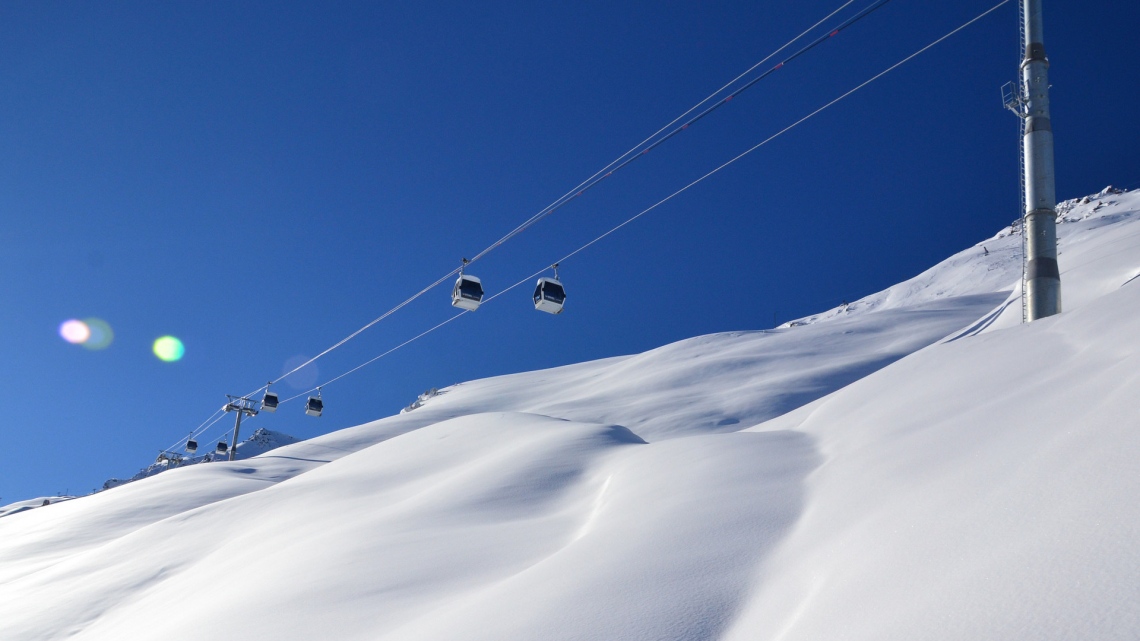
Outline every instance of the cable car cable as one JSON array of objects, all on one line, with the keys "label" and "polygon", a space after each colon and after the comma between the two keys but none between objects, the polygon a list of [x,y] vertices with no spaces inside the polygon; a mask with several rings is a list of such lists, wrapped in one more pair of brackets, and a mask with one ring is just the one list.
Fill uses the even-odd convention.
[{"label": "cable car cable", "polygon": [[[807,52],[845,30],[891,1],[889,0],[877,0],[854,16],[793,54],[715,103],[666,135],[647,146],[634,155],[627,158],[607,173],[598,178],[598,174],[582,184],[580,189],[565,196],[547,209],[539,213],[503,240],[499,244],[523,231],[547,216],[553,213],[572,200],[582,195],[587,191],[619,170],[628,165],[641,156],[646,154],[694,124],[773,73]],[[658,133],[676,123],[683,115],[656,133]],[[619,160],[631,153],[627,151]],[[750,70],[763,63],[763,61],[753,66]],[[686,112],[686,114],[691,113],[696,107]],[[699,106],[709,99],[708,98],[697,105]],[[714,96],[725,88],[721,88]],[[476,259],[482,255],[476,255]]]},{"label": "cable car cable", "polygon": [[[223,413],[215,418],[207,424],[204,425],[196,434],[192,434],[192,438],[197,439],[211,427],[215,424],[222,420],[226,415]],[[211,439],[206,439],[207,442]]]},{"label": "cable car cable", "polygon": [[[891,0],[876,0],[876,1],[834,29],[796,52],[706,109],[665,136],[645,148],[636,155],[630,158],[614,169],[616,171],[631,163],[634,159],[649,152],[729,102],[734,98],[805,53],[840,33],[888,3]],[[591,188],[592,184],[585,189]]]},{"label": "cable car cable", "polygon": [[[322,383],[319,387],[324,387],[345,377],[380,359],[451,322],[468,313],[470,310],[463,310],[436,325],[371,359],[337,376]],[[304,392],[280,401],[281,403],[285,403],[307,395],[318,388],[315,387]],[[487,302],[494,299],[497,295],[488,298]]]},{"label": "cable car cable", "polygon": [[[629,154],[690,113],[762,64],[806,35],[851,4],[853,0],[848,1],[762,60],[703,100],[698,103],[650,136],[575,188],[548,206],[500,239],[477,254],[470,262],[474,262],[524,231],[611,175],[616,171],[690,126],[778,69],[863,19],[889,2],[891,0],[877,0],[824,35],[818,38],[759,76],[750,81],[693,118],[633,156]],[[462,267],[452,270],[415,294],[375,319],[310,359],[273,380],[269,384],[250,392],[250,396],[291,375],[341,346],[402,308],[413,302],[457,273],[461,271]],[[880,77],[877,76],[783,130],[690,184],[575,251],[565,258],[569,258],[691,187],[797,125]],[[413,338],[407,342],[413,341],[454,320],[459,314]],[[503,293],[518,286],[522,281],[489,298],[488,302]],[[989,11],[993,11],[1010,0],[1004,0]],[[380,356],[384,356],[408,343],[404,343]],[[606,171],[623,158],[626,159],[611,170]],[[882,73],[884,74],[894,69],[893,66]],[[975,21],[985,15],[988,11],[977,17]],[[897,64],[903,64],[911,58],[908,58]],[[972,21],[959,28],[966,28]],[[375,359],[356,368],[372,363]],[[912,55],[919,55],[924,49]],[[286,402],[298,397],[290,397]],[[943,38],[953,35],[954,31]],[[927,48],[941,41],[930,44]]]},{"label": "cable car cable", "polygon": [[[228,435],[232,433],[232,426],[225,426],[218,434],[217,438],[212,438],[202,439],[202,442],[205,443],[225,441]],[[248,422],[257,418],[257,415],[249,415],[244,418],[242,422],[243,426],[248,424]]]},{"label": "cable car cable", "polygon": [[[675,119],[577,186],[474,256],[469,262],[473,263],[521,233],[566,204],[645,153],[647,149],[630,156],[638,148],[696,109],[759,66],[796,42],[851,4],[855,0],[849,0],[837,9],[785,44],[746,71]],[[293,374],[343,345],[368,329],[419,298],[459,272],[462,267],[452,270],[399,304],[318,354],[270,382],[276,383]],[[879,8],[891,0],[878,0],[828,33],[833,35],[847,28]],[[794,54],[787,61],[794,59],[830,37],[826,35]],[[649,147],[654,148],[687,126],[686,124]],[[688,123],[702,118],[726,101],[721,101]],[[733,96],[754,85],[759,79],[755,79],[733,93]],[[255,394],[263,388],[259,388],[250,393]]]},{"label": "cable car cable", "polygon": [[[961,31],[1011,1],[1001,0],[997,4],[850,90],[768,137],[638,213],[634,215],[556,261],[559,265],[564,262],[717,173],[839,102]],[[305,392],[281,401],[283,403],[299,398],[345,377],[452,322],[468,312],[463,311],[439,323],[431,328],[375,357]],[[547,266],[484,300],[484,305],[540,275],[551,267]]]},{"label": "cable car cable", "polygon": [[[224,416],[223,409],[220,408],[195,429],[191,431],[189,439],[192,439],[210,426],[217,422],[223,416]],[[180,440],[175,443],[166,449],[171,451],[178,447],[183,441]],[[222,416],[217,415],[222,412]]]},{"label": "cable car cable", "polygon": [[[616,171],[613,166],[623,167],[645,151],[630,157],[634,152],[685,117],[817,28],[852,4],[855,0],[849,0],[736,77],[693,106],[572,189],[476,255],[471,262],[479,259],[535,224]],[[454,269],[407,299],[315,356],[275,379],[245,395],[252,396],[291,375],[343,345],[360,334],[419,298],[456,274],[460,269]],[[755,84],[759,79],[754,79],[743,88],[737,90],[733,95]],[[859,20],[870,12],[865,9],[854,17]],[[844,30],[853,23],[850,19],[839,27]],[[712,111],[707,110],[698,117],[702,118]],[[880,0],[875,8],[890,0]],[[656,147],[665,140],[659,140],[651,146]],[[802,55],[802,50],[792,56]],[[723,100],[714,106],[723,105]],[[680,129],[687,128],[689,122]],[[815,44],[823,41],[818,39]]]},{"label": "cable car cable", "polygon": [[623,160],[694,111],[772,58],[808,34],[852,4],[855,0],[849,0],[838,8],[740,74],[699,102],[612,161],[607,165],[544,208],[486,249],[476,255],[476,260],[509,240],[551,213],[570,200],[579,196],[587,189],[600,181],[599,176],[603,179],[613,173],[610,169],[619,163],[624,166]]}]

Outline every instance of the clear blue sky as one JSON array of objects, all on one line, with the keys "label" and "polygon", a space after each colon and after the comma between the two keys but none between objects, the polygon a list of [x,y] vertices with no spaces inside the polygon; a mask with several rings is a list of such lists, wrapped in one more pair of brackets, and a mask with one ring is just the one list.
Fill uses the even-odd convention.
[{"label": "clear blue sky", "polygon": [[[0,5],[0,380],[5,400],[0,427],[0,502],[95,487],[108,477],[130,475],[204,419],[232,393],[244,393],[279,375],[289,359],[315,354],[450,270],[841,3],[836,0],[780,0],[773,2],[387,3],[11,2]],[[393,414],[426,388],[481,377],[637,352],[702,333],[763,328],[878,291],[995,232],[1018,215],[1017,123],[999,104],[999,87],[1017,73],[1016,4],[1012,4],[566,263],[561,271],[570,297],[564,315],[535,313],[523,287],[325,390],[326,416],[308,419],[296,402],[252,424],[307,437]],[[477,264],[490,294],[535,271],[991,6],[991,0],[896,1],[784,69]],[[1106,185],[1140,186],[1140,134],[1136,127],[1137,3],[1045,1],[1060,198],[1084,195]],[[454,313],[442,287],[319,362],[319,382],[370,358]],[[110,348],[94,352],[62,341],[56,329],[66,318],[105,318],[116,334]],[[150,351],[154,339],[167,333],[183,339],[187,352],[180,362],[162,363]]]}]

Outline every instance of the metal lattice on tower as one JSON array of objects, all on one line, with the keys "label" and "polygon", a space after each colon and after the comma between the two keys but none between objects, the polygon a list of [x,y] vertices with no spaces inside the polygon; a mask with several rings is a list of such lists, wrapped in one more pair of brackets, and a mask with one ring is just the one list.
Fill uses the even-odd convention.
[{"label": "metal lattice on tower", "polygon": [[1026,207],[1025,192],[1025,158],[1024,149],[1020,143],[1022,135],[1024,114],[1024,101],[1022,95],[1018,93],[1021,84],[1011,82],[1003,86],[1003,104],[1010,110],[1019,116],[1017,129],[1019,156],[1019,213],[1011,227],[1013,234],[1021,235],[1022,265],[1021,292],[1022,308],[1022,322],[1028,322],[1028,309],[1026,292],[1027,268],[1027,238],[1025,232],[1025,222],[1023,218]]}]

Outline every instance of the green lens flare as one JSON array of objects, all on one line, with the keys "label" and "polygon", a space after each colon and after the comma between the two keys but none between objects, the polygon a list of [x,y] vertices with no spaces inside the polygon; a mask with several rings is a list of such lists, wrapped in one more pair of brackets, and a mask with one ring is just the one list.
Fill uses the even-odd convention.
[{"label": "green lens flare", "polygon": [[164,336],[155,340],[153,347],[154,354],[161,360],[165,362],[174,362],[179,360],[183,357],[185,350],[182,341],[175,337],[171,336]]},{"label": "green lens flare", "polygon": [[114,340],[114,333],[110,325],[104,320],[97,318],[87,318],[82,321],[87,325],[89,332],[89,338],[81,344],[88,350],[100,350],[108,348]]}]

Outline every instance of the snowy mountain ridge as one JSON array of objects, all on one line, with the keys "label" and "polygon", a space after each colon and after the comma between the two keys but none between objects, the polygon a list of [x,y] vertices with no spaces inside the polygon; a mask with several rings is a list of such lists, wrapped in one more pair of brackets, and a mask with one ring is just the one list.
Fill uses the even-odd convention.
[{"label": "snowy mountain ridge", "polygon": [[[162,452],[155,462],[144,468],[128,479],[112,478],[103,483],[102,489],[106,490],[177,468],[185,466],[226,460],[226,455],[219,454],[210,448],[212,442],[204,445],[208,451],[200,455],[181,455],[174,453]],[[237,452],[236,459],[241,460],[260,455],[282,446],[298,442],[297,438],[290,435],[258,427],[250,436],[236,445]]]},{"label": "snowy mountain ridge", "polygon": [[1140,192],[1100,193],[1067,206],[1059,230],[1065,313],[1027,325],[1020,324],[1020,235],[1000,233],[885,291],[772,330],[733,332],[693,338],[638,354],[463,383],[421,397],[410,411],[230,463],[187,466],[88,497],[0,518],[0,639],[198,638],[204,615],[224,622],[228,637],[248,639],[964,639],[1135,639],[1140,633],[1140,555],[1135,391],[1140,383]]}]

